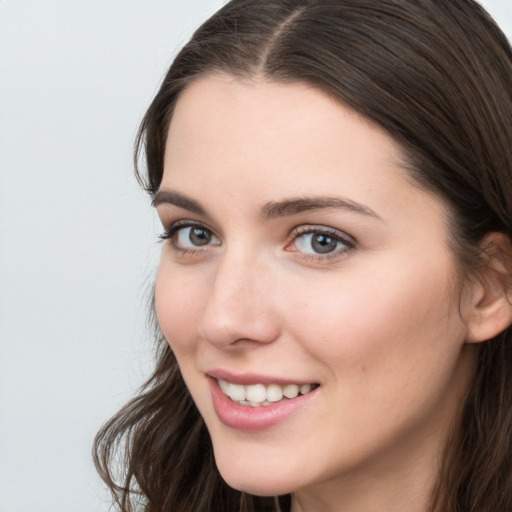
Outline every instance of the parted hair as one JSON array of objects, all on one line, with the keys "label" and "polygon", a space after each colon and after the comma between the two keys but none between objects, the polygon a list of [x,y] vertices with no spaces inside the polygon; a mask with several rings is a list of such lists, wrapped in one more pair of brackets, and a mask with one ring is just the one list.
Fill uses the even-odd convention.
[{"label": "parted hair", "polygon": [[[232,0],[202,25],[176,57],[142,121],[135,146],[135,161],[138,179],[151,196],[161,184],[167,132],[179,94],[195,79],[217,71],[241,78],[260,77],[280,83],[305,82],[347,105],[386,130],[401,146],[412,182],[443,199],[449,210],[452,248],[462,275],[466,276],[480,267],[482,241],[489,232],[499,232],[512,239],[512,50],[505,36],[484,9],[474,0]],[[114,501],[122,512],[242,512],[289,511],[291,496],[257,497],[230,488],[222,479],[216,467],[210,437],[181,376],[176,359],[155,323],[157,355],[156,369],[138,395],[102,427],[95,440],[94,457],[98,471],[113,493]],[[454,425],[431,499],[431,512],[512,512],[512,332],[510,327],[495,338],[480,344],[475,372],[461,415]]]}]

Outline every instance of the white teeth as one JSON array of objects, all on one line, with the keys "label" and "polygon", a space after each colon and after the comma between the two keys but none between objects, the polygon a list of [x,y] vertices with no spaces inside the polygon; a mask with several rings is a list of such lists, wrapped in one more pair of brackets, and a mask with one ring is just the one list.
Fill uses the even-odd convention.
[{"label": "white teeth", "polygon": [[229,395],[229,383],[223,380],[219,379],[218,382],[220,387],[224,393],[224,394]]},{"label": "white teeth", "polygon": [[246,400],[245,386],[237,384],[229,383],[228,386],[228,396],[234,401]]},{"label": "white teeth", "polygon": [[283,390],[282,386],[276,384],[272,384],[267,387],[266,392],[266,398],[268,402],[275,402],[280,401],[283,397]]},{"label": "white teeth", "polygon": [[289,384],[283,387],[283,395],[290,399],[295,398],[299,393],[299,386],[295,384]]},{"label": "white teeth", "polygon": [[300,393],[304,395],[305,394],[309,393],[312,389],[312,385],[310,384],[305,384],[300,386]]},{"label": "white teeth", "polygon": [[232,400],[246,406],[256,407],[269,405],[273,403],[281,401],[283,398],[290,399],[296,398],[299,394],[306,394],[313,390],[315,386],[311,384],[305,384],[301,385],[293,384],[288,384],[283,386],[278,384],[271,384],[266,386],[263,384],[243,385],[231,383],[218,378],[219,387]]},{"label": "white teeth", "polygon": [[250,401],[257,402],[264,402],[267,398],[267,390],[264,384],[257,384],[255,385],[249,385],[245,387],[245,399]]}]

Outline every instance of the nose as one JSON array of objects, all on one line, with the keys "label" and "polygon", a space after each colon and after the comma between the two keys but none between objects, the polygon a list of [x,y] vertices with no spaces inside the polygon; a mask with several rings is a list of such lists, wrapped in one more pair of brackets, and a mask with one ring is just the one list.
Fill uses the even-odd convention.
[{"label": "nose", "polygon": [[261,258],[237,255],[231,256],[227,254],[218,263],[211,278],[208,295],[199,326],[200,336],[209,343],[219,348],[236,348],[253,344],[255,346],[264,343],[269,343],[277,339],[280,333],[280,324],[275,301],[276,294],[275,279],[270,264],[261,260]]}]

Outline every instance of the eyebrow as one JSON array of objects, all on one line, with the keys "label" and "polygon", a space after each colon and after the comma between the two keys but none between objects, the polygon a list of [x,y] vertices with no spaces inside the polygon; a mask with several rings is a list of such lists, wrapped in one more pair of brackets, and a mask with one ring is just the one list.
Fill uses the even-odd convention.
[{"label": "eyebrow", "polygon": [[[360,214],[382,220],[380,216],[370,208],[364,205],[346,198],[323,196],[318,197],[303,197],[293,198],[281,201],[265,203],[261,209],[260,216],[265,219],[269,219],[296,215],[307,212],[324,209],[334,208],[341,209]],[[162,204],[171,204],[178,207],[203,216],[209,217],[205,208],[203,208],[199,202],[179,192],[166,189],[157,191],[154,196],[152,202],[152,206],[157,207]]]},{"label": "eyebrow", "polygon": [[154,195],[152,202],[153,207],[157,207],[162,204],[171,204],[197,214],[207,216],[206,210],[195,200],[175,191],[169,190],[158,190]]},{"label": "eyebrow", "polygon": [[264,205],[261,211],[262,218],[273,218],[285,216],[290,216],[312,211],[323,209],[333,208],[346,210],[363,215],[381,219],[379,215],[370,208],[364,205],[346,198],[336,197],[299,197],[277,202],[271,202]]}]

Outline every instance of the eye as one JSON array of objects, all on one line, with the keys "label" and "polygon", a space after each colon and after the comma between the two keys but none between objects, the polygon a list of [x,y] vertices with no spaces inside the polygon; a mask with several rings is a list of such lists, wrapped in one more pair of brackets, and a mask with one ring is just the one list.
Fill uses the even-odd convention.
[{"label": "eye", "polygon": [[337,230],[330,228],[324,228],[311,226],[307,227],[305,226],[296,230],[292,246],[289,250],[296,251],[305,254],[320,257],[325,256],[325,257],[337,255],[345,252],[355,246],[354,242]]},{"label": "eye", "polygon": [[200,224],[196,223],[190,224],[184,224],[180,222],[173,225],[160,237],[163,239],[170,239],[175,248],[183,250],[188,250],[201,249],[213,245],[220,245],[220,240],[213,234],[211,230]]},{"label": "eye", "polygon": [[218,243],[218,239],[207,229],[199,227],[190,226],[179,229],[176,233],[175,238],[176,245],[183,247],[201,247]]}]

